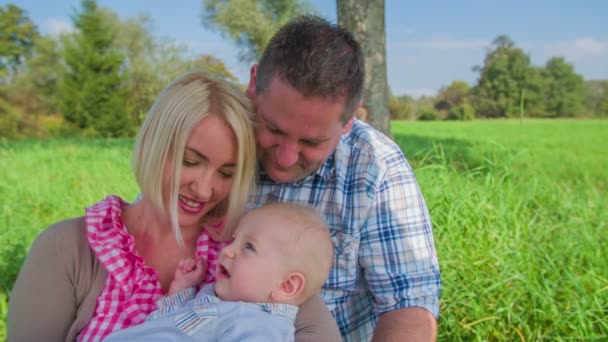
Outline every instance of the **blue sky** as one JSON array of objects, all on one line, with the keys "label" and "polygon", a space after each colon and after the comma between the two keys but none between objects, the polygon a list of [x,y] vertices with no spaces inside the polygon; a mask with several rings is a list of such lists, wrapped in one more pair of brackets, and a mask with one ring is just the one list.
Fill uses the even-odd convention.
[{"label": "blue sky", "polygon": [[[484,0],[442,1],[436,0],[418,1],[386,0],[386,24],[388,80],[393,93],[399,95],[406,93],[413,96],[435,94],[440,87],[448,85],[455,80],[462,80],[473,84],[479,75],[472,71],[474,65],[481,65],[487,48],[493,39],[502,34],[508,35],[516,44],[530,55],[533,65],[544,65],[551,56],[561,56],[574,65],[576,71],[586,79],[608,79],[608,1],[600,0],[557,1],[543,0],[524,1],[520,0],[500,1]],[[238,61],[236,46],[216,32],[205,29],[201,23],[202,0],[98,0],[99,4],[116,12],[123,18],[146,12],[154,20],[157,36],[170,37],[189,46],[193,53],[213,55],[222,60],[243,84],[247,81],[249,66]],[[44,34],[71,28],[70,16],[79,5],[79,0],[23,0],[9,1],[1,0],[2,5],[11,2],[26,10],[28,15]],[[332,21],[336,21],[336,6],[334,0],[311,0],[320,14]]]}]

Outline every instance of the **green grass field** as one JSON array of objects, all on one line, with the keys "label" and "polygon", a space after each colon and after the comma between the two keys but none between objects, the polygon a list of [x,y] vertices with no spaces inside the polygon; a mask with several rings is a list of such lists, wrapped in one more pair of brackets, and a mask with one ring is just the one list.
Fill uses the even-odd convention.
[{"label": "green grass field", "polygon": [[[439,341],[475,341],[608,340],[608,334],[608,148],[608,121],[543,121],[393,122],[393,134],[413,166],[430,209],[443,280]],[[138,191],[130,171],[130,153],[132,141],[54,141],[5,142],[0,144],[0,197],[3,203],[0,231],[0,340],[4,339],[7,294],[31,241],[42,228],[58,220],[82,214],[84,207],[112,193],[133,199]]]}]

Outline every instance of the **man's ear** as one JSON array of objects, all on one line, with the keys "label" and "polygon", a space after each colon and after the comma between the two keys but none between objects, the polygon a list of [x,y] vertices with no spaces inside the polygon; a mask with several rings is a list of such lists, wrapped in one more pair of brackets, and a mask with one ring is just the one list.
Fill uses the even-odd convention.
[{"label": "man's ear", "polygon": [[342,130],[342,134],[348,133],[352,128],[353,124],[354,116],[353,116],[343,125]]},{"label": "man's ear", "polygon": [[251,100],[253,100],[255,96],[256,90],[255,84],[256,82],[257,68],[258,64],[253,64],[250,70],[250,78],[248,86],[246,90],[246,96]]},{"label": "man's ear", "polygon": [[292,272],[286,277],[272,293],[272,298],[273,302],[288,303],[293,303],[304,290],[305,282],[305,278],[303,274],[299,272]]},{"label": "man's ear", "polygon": [[342,130],[342,134],[344,134],[348,132],[352,129],[354,118],[355,120],[356,114],[361,108],[363,102],[361,101],[363,100],[359,100],[358,104],[354,111],[354,113],[351,117],[343,126]]}]

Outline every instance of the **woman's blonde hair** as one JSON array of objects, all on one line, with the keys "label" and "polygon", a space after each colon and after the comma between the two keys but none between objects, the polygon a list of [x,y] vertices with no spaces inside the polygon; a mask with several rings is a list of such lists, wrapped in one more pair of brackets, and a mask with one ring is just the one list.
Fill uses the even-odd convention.
[{"label": "woman's blonde hair", "polygon": [[[203,72],[194,71],[181,75],[163,90],[150,109],[140,129],[134,146],[133,167],[136,180],[143,194],[149,198],[156,207],[169,215],[176,240],[181,247],[183,240],[177,214],[179,184],[184,150],[191,131],[203,118],[210,114],[219,116],[232,128],[237,141],[237,153],[236,168],[231,189],[226,201],[218,205],[209,216],[220,215],[225,217],[224,239],[231,236],[237,221],[244,209],[249,193],[253,190],[256,158],[256,149],[251,104],[241,91],[226,81],[212,78]],[[163,172],[170,172],[170,194],[163,194]],[[168,195],[169,203],[163,203],[163,195]]]}]

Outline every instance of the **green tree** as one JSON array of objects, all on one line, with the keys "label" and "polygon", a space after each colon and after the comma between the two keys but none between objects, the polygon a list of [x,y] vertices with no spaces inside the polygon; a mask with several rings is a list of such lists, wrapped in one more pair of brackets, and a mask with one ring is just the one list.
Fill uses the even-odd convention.
[{"label": "green tree", "polygon": [[438,110],[442,110],[449,111],[453,108],[460,105],[467,100],[470,95],[471,88],[469,84],[463,81],[454,81],[447,87],[443,87],[439,90],[438,99],[434,106]]},{"label": "green tree", "polygon": [[30,55],[35,40],[38,35],[37,27],[33,24],[22,9],[12,4],[8,4],[0,8],[0,137],[9,138],[21,138],[24,134],[24,129],[27,127],[22,110],[17,105],[13,96],[12,97],[13,82],[25,60]]},{"label": "green tree", "polygon": [[21,111],[10,103],[3,97],[0,97],[0,138],[16,139],[22,137],[22,117],[23,115]]},{"label": "green tree", "polygon": [[114,12],[107,9],[100,9],[105,19],[109,24],[116,38],[112,40],[112,48],[120,52],[124,57],[123,69],[124,83],[128,93],[128,102],[127,106],[133,127],[139,126],[154,101],[161,91],[178,73],[185,61],[182,56],[186,54],[186,48],[170,39],[160,38],[153,33],[153,21],[146,15],[140,15],[123,20]]},{"label": "green tree", "polygon": [[438,120],[439,118],[437,111],[433,108],[427,107],[421,107],[418,111],[418,115],[417,120],[424,121],[431,121]]},{"label": "green tree", "polygon": [[95,0],[83,0],[81,4],[81,11],[73,16],[74,27],[79,30],[66,43],[63,56],[67,67],[60,85],[60,107],[66,120],[79,129],[84,131],[84,135],[97,135],[107,137],[120,137],[132,135],[133,129],[127,107],[128,93],[121,73],[124,57],[113,45],[115,37],[111,26],[97,6]]},{"label": "green tree", "polygon": [[48,128],[60,128],[58,127],[47,127],[46,122],[53,124],[61,119],[58,114],[59,110],[57,103],[58,80],[63,71],[63,60],[61,56],[59,39],[48,36],[38,36],[35,41],[31,55],[25,60],[24,65],[6,88],[8,97],[21,114],[20,121],[20,130],[22,136],[47,136],[57,132],[50,132]]},{"label": "green tree", "polygon": [[412,104],[413,100],[410,96],[406,95],[400,96],[394,96],[391,94],[389,94],[389,102],[388,106],[391,120],[405,120],[412,119],[414,115]]},{"label": "green tree", "polygon": [[530,76],[536,73],[531,65],[529,56],[515,46],[514,42],[508,37],[503,35],[494,40],[485,58],[483,66],[478,66],[473,69],[480,72],[479,82],[474,89],[476,110],[483,116],[492,117],[499,117],[516,116],[519,112],[519,105],[523,96],[528,96],[531,101],[536,100],[537,90],[533,85],[535,78]]},{"label": "green tree", "polygon": [[38,29],[30,20],[22,9],[12,4],[8,4],[0,8],[0,78],[5,78],[11,72],[16,72],[18,68],[23,62],[26,57],[30,55],[35,39],[38,35]]},{"label": "green tree", "polygon": [[587,103],[587,111],[591,114],[595,116],[608,117],[608,80],[590,80],[585,82],[586,93]]},{"label": "green tree", "polygon": [[103,15],[111,25],[116,38],[113,42],[113,46],[125,56],[123,71],[129,95],[129,108],[131,120],[138,127],[162,89],[180,74],[193,69],[204,70],[213,76],[227,79],[233,81],[237,81],[237,77],[230,73],[222,61],[207,55],[191,57],[192,54],[184,44],[178,44],[174,40],[157,36],[154,31],[153,22],[147,15],[140,15],[122,20],[115,12],[102,8]]},{"label": "green tree", "polygon": [[221,78],[233,82],[235,82],[239,80],[230,72],[222,61],[212,56],[208,55],[201,55],[189,61],[186,65],[188,68],[188,70],[196,69],[203,70],[207,73],[217,78]]},{"label": "green tree", "polygon": [[475,119],[475,109],[468,101],[464,101],[459,104],[455,106],[450,108],[449,112],[446,118],[448,120],[464,120],[466,121]]},{"label": "green tree", "polygon": [[[600,116],[604,117],[608,117],[608,91],[605,91],[598,104],[597,115]],[[607,88],[605,89],[608,89],[608,85]]]},{"label": "green tree", "polygon": [[24,113],[34,116],[53,114],[58,113],[57,100],[56,96],[57,94],[58,80],[63,71],[63,60],[60,49],[61,44],[58,38],[47,36],[39,36],[35,41],[31,56],[25,60],[26,67],[16,76],[10,89],[11,97],[18,106],[23,109]]},{"label": "green tree", "polygon": [[385,20],[385,0],[371,0],[367,1],[349,0],[337,0],[338,16],[338,22],[352,33],[357,41],[361,44],[365,58],[365,66],[366,72],[363,101],[368,113],[368,122],[377,129],[390,137],[389,89],[387,79],[386,55]]},{"label": "green tree", "polygon": [[545,82],[545,109],[550,115],[555,117],[572,116],[579,116],[585,113],[585,86],[583,78],[574,72],[574,67],[561,57],[553,57],[547,62],[545,68],[540,72]]},{"label": "green tree", "polygon": [[241,50],[239,57],[243,62],[255,62],[260,58],[264,48],[274,33],[290,19],[297,15],[312,11],[312,7],[306,0],[203,0],[203,25],[209,28],[215,29],[236,43]]}]

